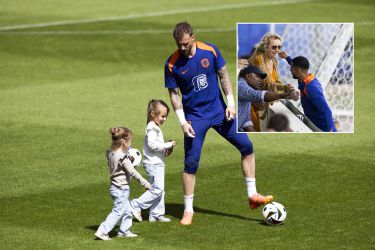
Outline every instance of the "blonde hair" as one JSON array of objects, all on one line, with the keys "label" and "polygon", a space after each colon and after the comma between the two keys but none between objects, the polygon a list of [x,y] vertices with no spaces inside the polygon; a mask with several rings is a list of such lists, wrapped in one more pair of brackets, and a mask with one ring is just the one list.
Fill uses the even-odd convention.
[{"label": "blonde hair", "polygon": [[255,47],[255,54],[264,53],[266,48],[269,46],[271,38],[272,39],[277,39],[281,41],[282,41],[281,36],[275,33],[268,32],[263,36],[261,40]]},{"label": "blonde hair", "polygon": [[160,113],[160,110],[158,109],[158,105],[162,105],[162,106],[166,107],[167,111],[167,117],[168,115],[170,110],[168,106],[163,100],[157,99],[153,99],[149,101],[147,111],[147,124],[152,120],[152,116],[151,113],[153,112],[157,115],[161,114]]},{"label": "blonde hair", "polygon": [[264,62],[264,58],[263,56],[267,47],[270,45],[271,39],[277,39],[281,41],[281,37],[278,34],[269,32],[264,35],[259,43],[255,46],[255,50],[254,52],[248,60],[250,65],[254,65],[259,67],[262,71],[267,73],[267,76],[263,81],[264,84],[263,89],[268,91],[275,92],[275,87],[276,87],[274,83],[281,83],[278,77],[277,70],[278,61],[274,58],[272,58],[273,63],[276,69],[276,72],[268,72],[266,65]]},{"label": "blonde hair", "polygon": [[125,140],[126,144],[125,144],[126,146],[132,137],[132,133],[131,130],[125,127],[113,127],[115,128],[110,128],[109,131],[111,135],[112,141],[111,149],[114,150],[115,150],[122,146],[123,144],[123,140]]}]

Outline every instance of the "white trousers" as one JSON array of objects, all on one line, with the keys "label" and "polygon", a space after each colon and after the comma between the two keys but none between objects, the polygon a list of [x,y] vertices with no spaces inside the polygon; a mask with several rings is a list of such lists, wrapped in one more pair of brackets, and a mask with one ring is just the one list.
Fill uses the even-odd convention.
[{"label": "white trousers", "polygon": [[98,229],[98,230],[107,235],[115,226],[121,219],[119,235],[126,234],[129,230],[132,225],[132,215],[129,198],[130,190],[128,186],[121,188],[111,185],[110,190],[110,194],[114,202],[112,210],[104,222],[102,222]]},{"label": "white trousers", "polygon": [[145,192],[138,198],[131,201],[131,206],[136,209],[149,209],[149,217],[157,218],[165,214],[164,194],[165,194],[164,190],[164,186],[165,164],[153,164],[155,165],[144,164],[145,170],[148,176],[148,180],[152,186],[152,189]]}]

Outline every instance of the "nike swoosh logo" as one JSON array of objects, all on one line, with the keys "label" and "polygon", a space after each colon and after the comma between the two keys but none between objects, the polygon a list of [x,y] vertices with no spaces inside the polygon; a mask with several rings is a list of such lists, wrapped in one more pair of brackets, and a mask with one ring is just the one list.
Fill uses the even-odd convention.
[{"label": "nike swoosh logo", "polygon": [[188,70],[187,68],[186,70],[181,72],[183,74],[185,74]]}]

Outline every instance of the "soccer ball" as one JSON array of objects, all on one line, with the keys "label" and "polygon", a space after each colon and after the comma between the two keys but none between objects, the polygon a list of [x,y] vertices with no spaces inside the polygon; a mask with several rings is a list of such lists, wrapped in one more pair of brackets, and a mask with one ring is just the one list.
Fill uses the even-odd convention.
[{"label": "soccer ball", "polygon": [[283,223],[286,218],[287,213],[285,207],[281,204],[277,202],[273,202],[264,206],[263,210],[262,211],[263,218],[266,224],[271,225],[278,225]]},{"label": "soccer ball", "polygon": [[142,155],[138,149],[134,148],[129,148],[129,150],[128,151],[130,156],[134,158],[133,162],[132,160],[133,167],[138,167],[142,160]]}]

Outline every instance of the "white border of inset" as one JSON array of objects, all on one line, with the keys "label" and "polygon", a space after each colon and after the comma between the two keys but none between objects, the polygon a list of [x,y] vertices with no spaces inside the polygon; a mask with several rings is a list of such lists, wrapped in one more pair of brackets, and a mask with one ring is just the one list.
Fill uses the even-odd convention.
[{"label": "white border of inset", "polygon": [[[237,104],[236,111],[238,115],[238,72],[239,74],[238,65],[239,39],[238,32],[238,28],[239,24],[262,24],[271,25],[282,24],[280,25],[287,24],[353,24],[353,132],[332,132],[334,133],[328,132],[269,132],[265,131],[257,132],[242,132],[238,130],[238,118],[236,124],[237,133],[252,134],[354,134],[355,130],[355,73],[355,23],[351,22],[334,22],[330,23],[326,22],[311,23],[305,22],[307,23],[294,23],[290,22],[280,23],[276,23],[254,22],[236,22],[236,49],[237,47],[236,54],[236,84]],[[356,24],[358,25],[375,25],[375,22],[361,22]]]}]

